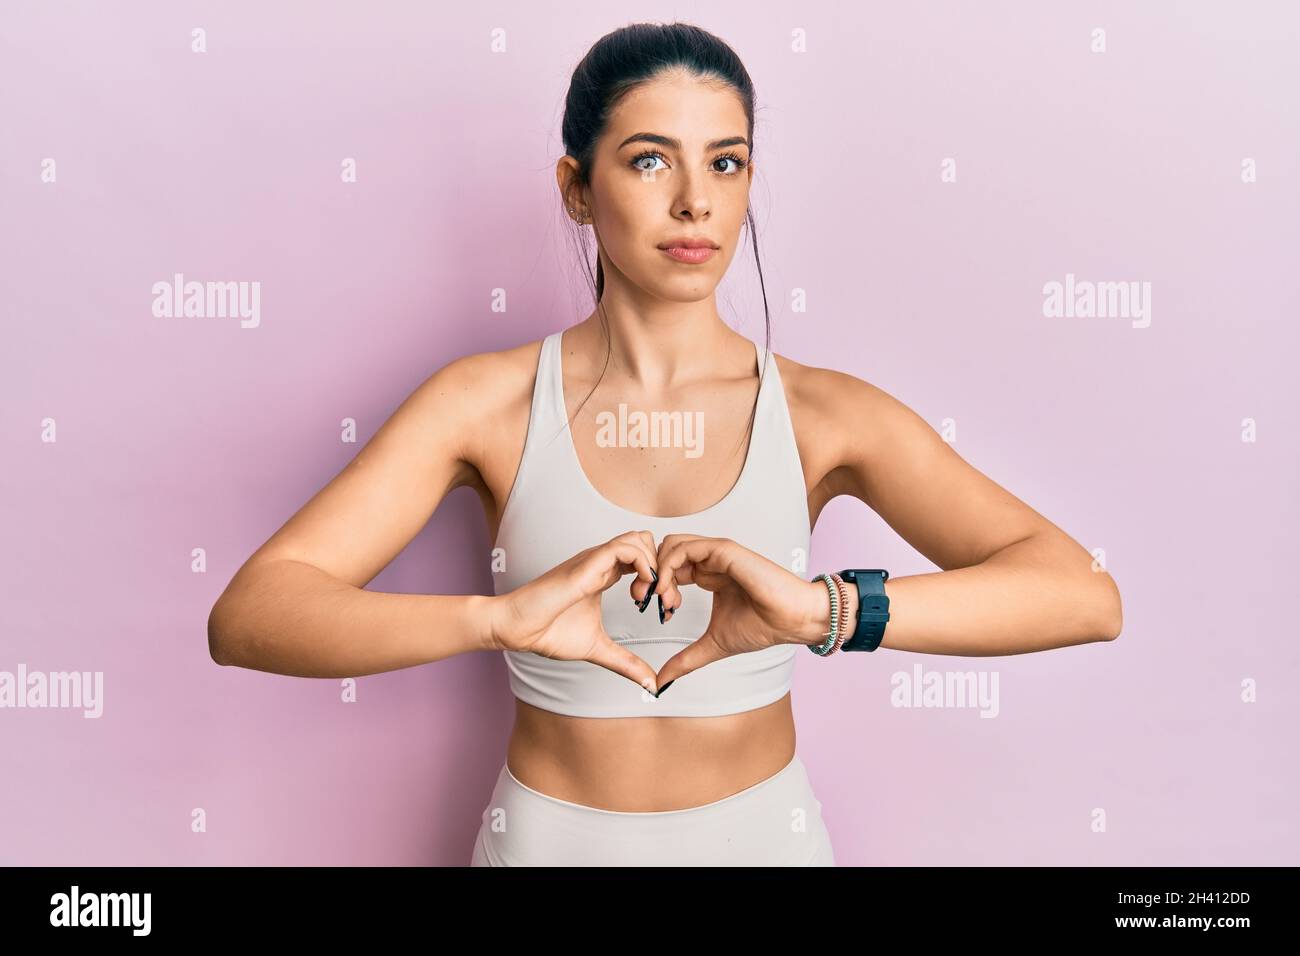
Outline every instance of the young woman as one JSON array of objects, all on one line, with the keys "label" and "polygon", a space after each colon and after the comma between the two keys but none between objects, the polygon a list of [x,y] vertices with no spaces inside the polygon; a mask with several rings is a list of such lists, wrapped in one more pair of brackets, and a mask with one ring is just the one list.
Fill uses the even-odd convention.
[{"label": "young woman", "polygon": [[[753,86],[735,52],[713,35],[686,24],[629,26],[602,37],[577,67],[567,97],[557,181],[564,209],[596,245],[595,308],[582,322],[525,346],[453,360],[412,393],[349,465],[251,556],[214,606],[209,625],[211,653],[218,662],[306,677],[355,676],[417,665],[472,651],[504,652],[517,720],[475,844],[473,865],[591,864],[835,865],[831,840],[796,747],[789,686],[800,644],[819,655],[880,647],[946,655],[1006,655],[1116,638],[1122,625],[1119,590],[1078,542],[961,459],[916,413],[875,387],[845,373],[800,365],[734,333],[718,315],[714,293],[748,227],[752,241]],[[420,530],[448,491],[464,484],[479,492],[493,533],[494,596],[385,594],[363,588]],[[811,531],[824,504],[840,494],[860,498],[943,571],[895,578],[873,568],[856,575],[804,575]],[[653,435],[636,430],[645,421],[676,426]]]}]

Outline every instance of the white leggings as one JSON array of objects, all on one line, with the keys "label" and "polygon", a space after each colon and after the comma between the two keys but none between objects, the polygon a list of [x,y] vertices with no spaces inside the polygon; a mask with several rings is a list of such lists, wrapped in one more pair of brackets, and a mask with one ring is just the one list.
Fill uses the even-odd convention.
[{"label": "white leggings", "polygon": [[797,755],[775,775],[721,800],[686,809],[642,812],[611,811],[566,801],[537,791],[519,782],[504,764],[482,819],[470,866],[835,866],[831,840],[804,766]]}]

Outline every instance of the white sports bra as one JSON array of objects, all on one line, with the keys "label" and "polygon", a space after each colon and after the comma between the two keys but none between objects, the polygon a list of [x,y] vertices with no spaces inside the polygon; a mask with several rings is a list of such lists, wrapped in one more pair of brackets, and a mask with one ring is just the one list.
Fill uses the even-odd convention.
[{"label": "white sports bra", "polygon": [[[804,577],[810,540],[805,479],[775,358],[769,363],[759,390],[755,418],[743,470],[728,494],[714,505],[689,515],[662,517],[632,512],[607,500],[592,486],[581,466],[570,434],[562,382],[561,332],[554,332],[542,341],[524,450],[502,517],[493,557],[495,594],[504,594],[534,579],[584,549],[629,531],[650,530],[658,544],[670,532],[727,537]],[[790,690],[797,644],[782,644],[718,660],[680,677],[659,699],[621,675],[584,660],[556,660],[529,652],[505,651],[511,692],[520,700],[554,713],[582,717],[717,716],[758,708],[780,699]],[[713,594],[693,584],[680,585],[683,604],[666,623],[660,624],[654,600],[644,613],[638,612],[629,594],[630,573],[602,594],[602,620],[609,635],[657,669],[707,629]],[[764,351],[754,342],[759,371],[764,367]]]}]

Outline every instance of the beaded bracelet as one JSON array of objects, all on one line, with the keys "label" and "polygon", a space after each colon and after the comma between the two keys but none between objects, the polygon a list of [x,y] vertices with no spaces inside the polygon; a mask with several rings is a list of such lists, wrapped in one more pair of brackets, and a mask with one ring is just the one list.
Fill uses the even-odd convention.
[{"label": "beaded bracelet", "polygon": [[851,638],[855,630],[855,624],[851,623],[850,610],[851,603],[850,598],[849,584],[843,580],[840,574],[833,572],[831,575],[840,590],[840,613],[839,634],[831,653],[840,650],[845,642]]},{"label": "beaded bracelet", "polygon": [[838,573],[820,574],[812,580],[822,580],[827,587],[831,605],[830,622],[831,630],[821,636],[827,638],[821,645],[809,645],[809,649],[820,656],[830,656],[838,651],[853,632],[849,625],[849,598],[848,585]]},{"label": "beaded bracelet", "polygon": [[840,593],[839,586],[832,575],[824,573],[816,576],[813,580],[823,582],[827,589],[830,600],[830,631],[820,636],[825,637],[826,641],[819,645],[807,645],[810,651],[821,656],[830,656],[837,648],[837,643],[842,643],[842,637],[839,626]]}]

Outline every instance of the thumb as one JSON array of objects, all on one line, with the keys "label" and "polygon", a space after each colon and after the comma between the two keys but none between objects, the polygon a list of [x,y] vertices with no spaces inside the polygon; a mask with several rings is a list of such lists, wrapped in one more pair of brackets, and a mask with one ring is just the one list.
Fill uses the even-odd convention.
[{"label": "thumb", "polygon": [[653,695],[657,689],[656,673],[644,659],[613,640],[601,627],[597,633],[593,648],[587,660],[625,677]]}]

